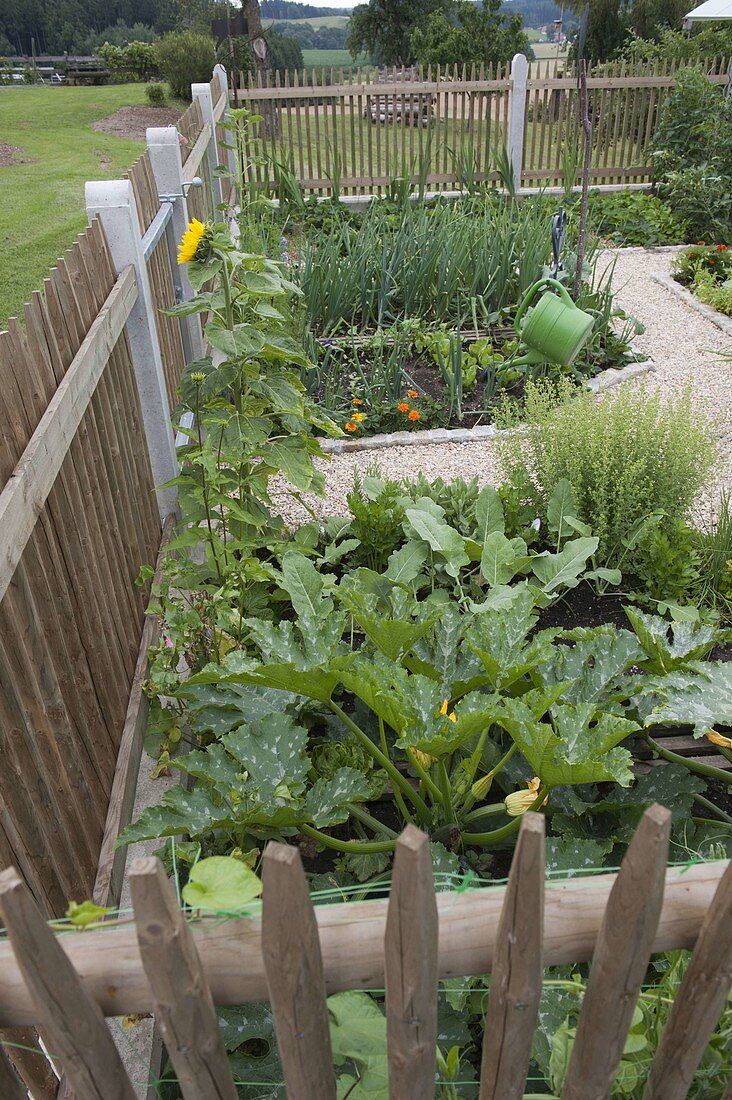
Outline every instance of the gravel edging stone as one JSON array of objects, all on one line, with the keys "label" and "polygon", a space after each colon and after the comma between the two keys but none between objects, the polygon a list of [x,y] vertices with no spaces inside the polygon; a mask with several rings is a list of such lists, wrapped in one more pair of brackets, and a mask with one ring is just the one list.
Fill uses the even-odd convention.
[{"label": "gravel edging stone", "polygon": [[651,276],[654,281],[688,305],[714,324],[728,335],[732,337],[732,319],[720,313],[701,301],[692,293],[669,275],[663,272],[653,272]]}]

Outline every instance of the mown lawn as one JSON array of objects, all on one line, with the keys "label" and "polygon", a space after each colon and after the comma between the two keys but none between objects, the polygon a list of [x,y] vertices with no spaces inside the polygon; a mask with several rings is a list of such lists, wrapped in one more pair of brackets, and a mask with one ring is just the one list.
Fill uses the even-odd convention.
[{"label": "mown lawn", "polygon": [[142,105],[145,101],[144,85],[127,85],[98,88],[12,88],[0,90],[0,141],[20,148],[27,162],[0,168],[0,233],[5,261],[0,266],[0,328],[5,327],[8,317],[19,314],[32,291],[41,288],[44,276],[86,223],[83,186],[87,180],[121,177],[145,146],[142,142],[127,140],[93,130],[90,122],[106,117],[120,107]]}]

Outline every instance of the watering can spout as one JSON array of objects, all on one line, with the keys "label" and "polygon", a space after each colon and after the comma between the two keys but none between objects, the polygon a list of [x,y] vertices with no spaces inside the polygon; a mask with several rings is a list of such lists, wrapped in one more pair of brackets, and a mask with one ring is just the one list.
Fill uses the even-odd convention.
[{"label": "watering can spout", "polygon": [[[590,338],[595,321],[595,317],[577,307],[564,286],[555,279],[543,278],[532,285],[526,293],[517,310],[514,325],[521,346],[519,358],[513,360],[511,365],[528,364],[556,363],[566,367],[570,365]],[[522,325],[522,319],[538,293],[543,288],[543,293]]]}]

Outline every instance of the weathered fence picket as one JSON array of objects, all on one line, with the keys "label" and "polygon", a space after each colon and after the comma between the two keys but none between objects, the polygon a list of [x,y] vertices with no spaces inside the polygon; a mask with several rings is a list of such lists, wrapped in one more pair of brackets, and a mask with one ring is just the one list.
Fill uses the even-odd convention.
[{"label": "weathered fence picket", "polygon": [[[305,193],[354,195],[385,192],[403,178],[430,191],[454,190],[481,183],[505,183],[497,154],[505,146],[514,187],[572,187],[572,155],[579,151],[581,130],[576,118],[577,84],[571,63],[530,63],[518,53],[511,64],[467,69],[463,66],[377,69],[359,67],[345,74],[306,69],[280,81],[279,74],[242,75],[241,102],[255,113],[266,116],[266,123],[252,136],[262,138],[269,161],[251,166],[251,179],[262,187],[276,188],[275,160],[290,168]],[[594,134],[590,175],[594,187],[645,183],[652,177],[647,151],[665,97],[675,83],[675,65],[659,72],[658,63],[589,63],[589,87]],[[731,82],[725,59],[705,63],[708,80],[721,86]]]},{"label": "weathered fence picket", "polygon": [[[0,866],[16,864],[46,916],[63,913],[70,899],[93,895],[100,905],[117,905],[126,855],[113,844],[131,812],[148,705],[141,686],[147,673],[147,649],[155,640],[156,620],[143,617],[150,589],[133,584],[141,564],[153,564],[176,507],[175,493],[163,489],[155,503],[155,485],[178,470],[169,416],[185,362],[201,354],[202,344],[198,318],[169,319],[159,310],[192,294],[176,262],[176,245],[188,216],[186,192],[200,171],[204,187],[193,187],[193,205],[203,219],[213,216],[213,193],[204,186],[218,160],[213,129],[204,127],[199,104],[192,104],[176,129],[149,132],[149,149],[131,169],[128,180],[101,186],[90,198],[90,227],[77,239],[26,308],[24,329],[12,318],[0,341],[0,578]],[[30,1027],[1,1032],[10,1060],[36,1100],[53,1100],[59,1084]],[[211,82],[213,118],[217,125],[228,109],[228,91],[219,71]],[[110,238],[95,217],[94,201],[103,207]],[[80,1097],[86,1094],[72,1072],[66,1076]],[[0,1095],[13,1095],[2,1079]]]},{"label": "weathered fence picket", "polygon": [[[214,1006],[270,998],[288,1100],[325,1100],[336,1095],[325,992],[385,984],[390,1097],[425,1100],[435,1091],[436,1012],[439,977],[491,973],[481,1076],[480,1097],[509,1100],[523,1096],[540,995],[543,965],[593,958],[563,1097],[608,1098],[652,950],[696,946],[652,1067],[644,1100],[683,1100],[732,985],[732,862],[723,861],[679,871],[666,868],[670,813],[655,805],[645,812],[618,874],[550,883],[544,882],[544,819],[529,812],[523,819],[508,885],[435,895],[427,836],[410,826],[398,841],[390,900],[313,907],[297,848],[271,843],[264,854],[262,911],[240,919],[182,913],[158,859],[137,860],[131,874],[135,927],[101,925],[97,930],[55,938],[13,869],[0,873],[0,904],[11,939],[0,943],[0,1025],[37,1023],[80,1100],[131,1096],[115,1055],[109,1054],[102,1014],[117,1015],[122,1011],[155,1012],[186,1100],[234,1099],[237,1091],[222,1046]],[[366,939],[374,944],[375,973],[361,948]],[[13,1080],[9,1066],[0,1059],[0,1085]],[[544,901],[560,896],[560,907]]]}]

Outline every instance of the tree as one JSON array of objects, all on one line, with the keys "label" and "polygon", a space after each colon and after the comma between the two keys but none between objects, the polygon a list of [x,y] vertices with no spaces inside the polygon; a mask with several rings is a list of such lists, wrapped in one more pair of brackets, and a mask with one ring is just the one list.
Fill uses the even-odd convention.
[{"label": "tree", "polygon": [[[683,16],[689,7],[688,0],[589,0],[588,31],[584,54],[587,59],[603,61],[616,56],[621,52],[629,36],[635,35],[647,39],[658,39],[665,28],[680,29]],[[568,0],[567,6],[579,16],[584,10],[587,0]]]},{"label": "tree", "polygon": [[353,58],[366,51],[378,62],[387,65],[408,65],[413,63],[415,56],[411,40],[415,28],[424,24],[432,13],[450,7],[450,0],[369,0],[369,3],[357,5],[353,10],[349,24],[346,45]]},{"label": "tree", "polygon": [[411,46],[416,59],[421,65],[436,64],[444,65],[506,62],[519,52],[534,58],[519,14],[507,17],[500,14],[501,0],[484,0],[481,8],[467,0],[459,0],[453,12],[436,11],[431,13],[424,28],[417,26],[411,35]]}]

